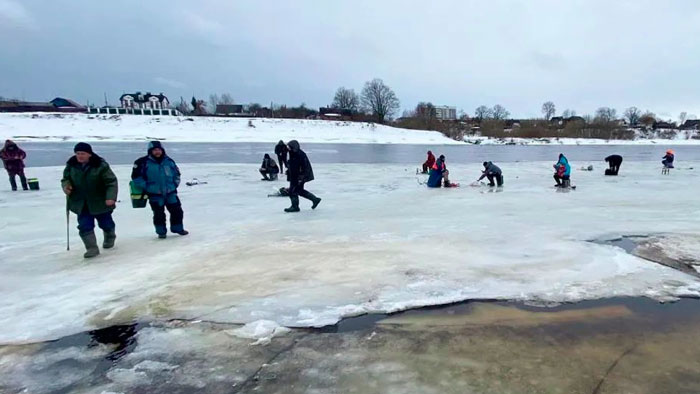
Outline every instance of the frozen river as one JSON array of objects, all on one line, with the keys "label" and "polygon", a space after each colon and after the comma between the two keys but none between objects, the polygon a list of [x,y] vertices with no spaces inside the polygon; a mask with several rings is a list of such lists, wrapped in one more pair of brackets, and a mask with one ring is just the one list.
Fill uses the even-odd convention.
[{"label": "frozen river", "polygon": [[[588,162],[601,161],[607,156],[614,153],[622,155],[626,161],[660,161],[669,145],[542,145],[537,146],[507,145],[433,145],[371,144],[306,144],[301,140],[302,148],[306,151],[313,163],[367,163],[418,164],[424,159],[427,150],[432,150],[436,155],[445,154],[449,163],[456,164],[479,163],[485,161],[493,161],[497,163],[525,161],[556,161],[558,153],[565,153],[571,162]],[[273,153],[275,144],[265,143],[204,143],[170,142],[164,142],[169,155],[180,163],[259,163],[264,153]],[[32,166],[46,166],[63,165],[71,154],[75,142],[24,142],[20,144],[28,153],[27,165]],[[146,142],[92,142],[93,149],[112,165],[131,164],[137,158],[145,154]],[[700,161],[700,147],[692,146],[672,146],[679,161]]]}]

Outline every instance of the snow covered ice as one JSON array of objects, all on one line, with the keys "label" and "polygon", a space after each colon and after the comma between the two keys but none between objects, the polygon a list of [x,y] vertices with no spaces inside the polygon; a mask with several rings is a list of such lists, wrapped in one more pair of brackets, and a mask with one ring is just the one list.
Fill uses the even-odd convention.
[{"label": "snow covered ice", "polygon": [[[71,215],[71,252],[65,250],[65,199],[58,185],[62,167],[31,168],[31,174],[41,179],[41,192],[0,192],[2,227],[0,246],[0,340],[2,344],[41,341],[91,329],[139,320],[188,319],[246,324],[268,336],[275,333],[278,325],[289,327],[320,326],[334,323],[343,317],[372,312],[387,312],[470,299],[512,299],[544,304],[616,296],[646,296],[665,301],[680,296],[700,296],[700,283],[696,278],[630,255],[621,249],[588,241],[627,234],[697,234],[700,227],[697,202],[699,173],[679,168],[669,176],[661,176],[658,163],[624,162],[620,177],[603,177],[600,162],[594,172],[573,171],[572,181],[579,189],[566,193],[553,189],[551,162],[498,163],[505,173],[505,188],[500,192],[487,188],[466,186],[479,176],[480,164],[450,165],[451,179],[463,185],[456,189],[426,189],[414,166],[382,165],[315,164],[316,179],[307,188],[324,199],[318,210],[310,211],[310,203],[302,199],[301,214],[285,214],[282,210],[290,204],[288,198],[266,198],[285,183],[260,181],[256,165],[224,164],[182,164],[183,181],[195,178],[208,183],[180,189],[189,236],[157,240],[152,227],[150,209],[131,209],[128,193],[129,166],[114,166],[120,181],[120,204],[114,214],[118,235],[116,247],[87,262]],[[698,246],[682,244],[684,254]],[[684,169],[700,164],[683,162]],[[574,169],[589,163],[572,163]]]}]

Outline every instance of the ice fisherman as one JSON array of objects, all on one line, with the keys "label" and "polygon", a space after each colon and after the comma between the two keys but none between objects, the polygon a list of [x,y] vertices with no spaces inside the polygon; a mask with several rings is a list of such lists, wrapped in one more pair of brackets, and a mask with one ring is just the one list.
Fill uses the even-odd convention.
[{"label": "ice fisherman", "polygon": [[482,180],[483,178],[487,177],[489,181],[489,185],[492,187],[498,185],[498,187],[503,187],[503,178],[501,169],[490,161],[486,162],[483,162],[484,169],[480,177],[477,182]]},{"label": "ice fisherman", "polygon": [[113,248],[116,239],[115,224],[112,217],[118,194],[118,182],[117,178],[106,161],[93,152],[92,148],[88,143],[80,142],[73,147],[75,155],[68,160],[64,170],[61,185],[67,197],[67,209],[78,215],[78,226],[79,234],[86,248],[85,258],[91,258],[100,254],[94,230],[96,220],[104,234],[103,249]]},{"label": "ice fisherman", "polygon": [[147,148],[147,155],[136,160],[133,167],[131,177],[135,185],[145,191],[148,196],[150,206],[153,213],[153,222],[158,238],[163,239],[167,237],[166,217],[165,210],[167,209],[170,215],[170,232],[184,236],[190,233],[184,229],[183,220],[184,215],[177,191],[180,183],[181,175],[180,171],[174,160],[167,155],[160,141],[150,141]]},{"label": "ice fisherman", "polygon": [[9,139],[5,141],[4,147],[0,151],[0,159],[2,159],[4,167],[9,175],[9,179],[12,191],[17,191],[16,175],[19,176],[22,188],[26,191],[28,188],[26,177],[24,171],[25,166],[24,161],[26,153],[15,143]]},{"label": "ice fisherman", "polygon": [[289,191],[289,195],[291,202],[291,206],[283,211],[288,212],[299,212],[299,196],[300,196],[312,201],[312,209],[316,209],[322,199],[317,197],[313,194],[305,189],[305,183],[315,180],[311,164],[306,154],[300,147],[299,143],[295,139],[288,142],[289,153],[289,157],[287,175],[288,181],[290,182]]},{"label": "ice fisherman", "polygon": [[259,171],[264,178],[261,180],[272,181],[277,180],[280,170],[274,160],[270,156],[269,154],[265,154],[261,167]]},{"label": "ice fisherman", "polygon": [[553,166],[555,170],[554,178],[557,184],[554,186],[559,187],[570,187],[570,181],[571,167],[569,163],[567,158],[561,153],[559,156],[558,162]]},{"label": "ice fisherman", "polygon": [[285,165],[288,169],[288,161],[287,159],[289,150],[286,144],[282,140],[281,139],[275,147],[275,153],[279,162],[279,166],[280,174],[284,172]]},{"label": "ice fisherman", "polygon": [[431,150],[427,151],[427,159],[422,165],[422,173],[427,174],[431,168],[432,168],[435,163],[436,160],[434,155],[433,154]]},{"label": "ice fisherman", "polygon": [[664,166],[664,168],[669,169],[674,168],[673,164],[675,156],[674,157],[674,152],[672,149],[668,149],[665,155],[662,159],[662,163]]},{"label": "ice fisherman", "polygon": [[605,175],[609,175],[614,176],[618,175],[619,170],[622,162],[623,162],[623,157],[619,155],[615,154],[605,157],[605,161],[609,163],[609,168],[605,170]]},{"label": "ice fisherman", "polygon": [[433,165],[431,169],[427,183],[427,186],[433,188],[438,188],[442,186],[447,187],[453,187],[458,186],[449,182],[449,172],[446,167],[445,159],[445,155],[440,155]]}]

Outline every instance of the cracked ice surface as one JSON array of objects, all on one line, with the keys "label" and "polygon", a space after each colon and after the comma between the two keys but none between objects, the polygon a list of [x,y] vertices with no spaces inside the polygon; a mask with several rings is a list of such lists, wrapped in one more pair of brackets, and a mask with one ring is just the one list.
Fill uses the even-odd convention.
[{"label": "cracked ice surface", "polygon": [[616,296],[647,296],[661,299],[700,294],[700,281],[680,272],[632,256],[617,248],[585,242],[600,237],[624,234],[673,233],[698,234],[698,171],[680,170],[662,178],[657,163],[624,163],[620,177],[604,177],[599,173],[573,171],[573,182],[579,189],[565,194],[552,188],[551,162],[502,164],[507,183],[502,193],[466,185],[479,175],[480,165],[449,166],[454,180],[463,184],[462,188],[431,190],[419,184],[414,167],[391,165],[316,165],[316,180],[307,187],[324,199],[318,210],[312,212],[304,199],[301,214],[283,214],[289,199],[265,197],[284,184],[258,181],[257,165],[182,165],[183,181],[195,177],[209,184],[181,188],[186,224],[192,235],[158,240],[152,230],[150,210],[130,208],[127,186],[130,166],[114,167],[120,181],[122,202],[115,214],[118,238],[116,248],[89,262],[81,258],[83,251],[71,216],[72,249],[66,253],[64,198],[58,186],[61,167],[29,168],[27,174],[40,178],[41,192],[0,192],[0,344],[51,339],[92,328],[108,326],[133,320],[184,318],[239,323],[267,320],[286,326],[319,326],[336,322],[341,318],[368,312],[384,312],[469,299],[514,299],[540,303],[558,302]]}]

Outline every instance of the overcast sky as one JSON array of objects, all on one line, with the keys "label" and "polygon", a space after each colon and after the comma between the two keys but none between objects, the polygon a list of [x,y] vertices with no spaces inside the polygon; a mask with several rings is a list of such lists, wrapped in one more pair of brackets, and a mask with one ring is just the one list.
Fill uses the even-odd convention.
[{"label": "overcast sky", "polygon": [[490,0],[478,1],[308,0],[228,1],[132,0],[110,1],[80,0],[0,0],[0,96],[39,100],[62,96],[103,105],[105,92],[112,105],[123,92],[141,91],[164,92],[173,102],[194,95],[205,100],[210,93],[230,93],[238,103],[281,103],[316,107],[329,104],[337,87],[344,86],[360,91],[364,82],[377,76],[395,90],[403,109],[413,108],[420,100],[457,107],[472,115],[476,106],[502,104],[516,117],[539,116],[542,102],[552,99],[559,112],[569,107],[579,114],[592,113],[599,106],[612,106],[620,112],[632,105],[674,119],[682,111],[700,115],[700,0],[613,0]]}]

